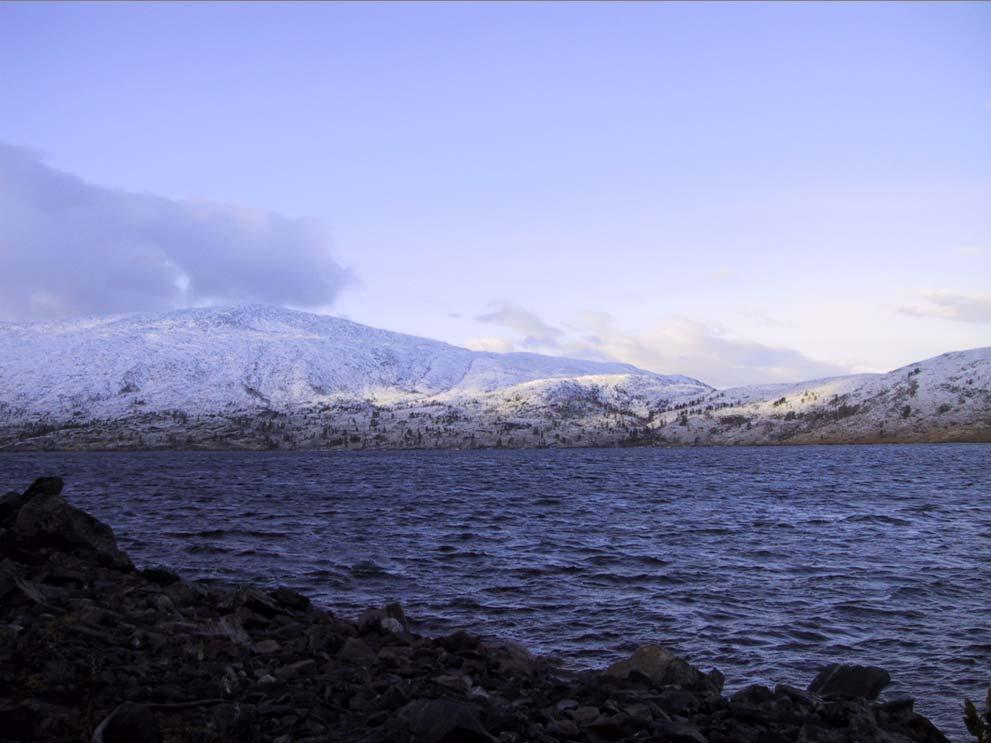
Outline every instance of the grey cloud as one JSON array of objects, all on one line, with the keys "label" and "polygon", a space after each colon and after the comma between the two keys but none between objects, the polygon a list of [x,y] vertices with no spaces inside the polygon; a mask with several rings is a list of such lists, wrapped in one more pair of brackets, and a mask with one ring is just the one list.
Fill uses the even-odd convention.
[{"label": "grey cloud", "polygon": [[320,225],[264,211],[210,203],[181,201],[97,186],[46,165],[34,151],[0,144],[0,316],[17,320],[172,308],[197,304],[255,302],[309,307],[328,306],[354,277],[330,257],[327,237]]},{"label": "grey cloud", "polygon": [[931,291],[924,294],[928,304],[920,305],[899,306],[898,312],[905,315],[923,317],[932,317],[970,323],[986,323],[991,322],[991,296],[969,295],[947,291]]},{"label": "grey cloud", "polygon": [[492,302],[493,311],[475,317],[476,321],[505,327],[524,336],[520,343],[524,348],[537,348],[542,347],[550,349],[556,347],[560,338],[564,335],[563,331],[548,324],[531,312],[513,303],[506,301]]}]

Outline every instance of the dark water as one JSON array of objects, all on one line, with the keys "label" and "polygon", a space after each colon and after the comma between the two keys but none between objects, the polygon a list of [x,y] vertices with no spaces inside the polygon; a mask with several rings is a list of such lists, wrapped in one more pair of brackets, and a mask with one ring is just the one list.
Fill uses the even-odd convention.
[{"label": "dark water", "polygon": [[662,642],[703,667],[718,666],[728,677],[730,690],[750,682],[807,684],[821,664],[837,660],[883,665],[896,680],[890,690],[920,697],[922,709],[953,737],[962,737],[961,697],[982,698],[991,678],[991,445],[896,446],[358,453],[41,453],[0,455],[0,490],[22,488],[37,474],[63,474],[69,499],[115,527],[123,547],[141,564],[165,562],[190,577],[257,578],[294,586],[346,615],[393,598],[401,600],[423,631],[462,629],[515,638],[539,651],[561,655],[572,666],[602,666],[644,642]]}]

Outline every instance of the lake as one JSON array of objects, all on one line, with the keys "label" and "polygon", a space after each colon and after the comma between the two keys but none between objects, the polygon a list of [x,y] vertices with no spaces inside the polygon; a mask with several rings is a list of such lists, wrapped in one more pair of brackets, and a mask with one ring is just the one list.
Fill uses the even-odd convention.
[{"label": "lake", "polygon": [[69,500],[115,527],[120,544],[141,565],[164,563],[190,578],[255,579],[292,586],[338,613],[349,615],[389,600],[400,600],[421,632],[467,631],[518,639],[535,651],[554,655],[572,667],[602,666],[648,641],[665,644],[704,669],[715,666],[727,675],[729,692],[751,682],[807,685],[820,665],[840,661],[883,666],[895,679],[887,693],[907,692],[920,700],[917,707],[952,737],[962,736],[961,697],[983,698],[991,679],[991,445],[950,445],[361,452],[256,452],[0,453],[0,491],[24,488],[36,475],[62,475]]}]

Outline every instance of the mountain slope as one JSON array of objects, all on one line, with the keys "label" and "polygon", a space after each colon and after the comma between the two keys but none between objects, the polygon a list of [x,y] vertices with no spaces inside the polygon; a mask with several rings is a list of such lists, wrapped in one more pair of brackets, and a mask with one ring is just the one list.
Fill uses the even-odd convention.
[{"label": "mountain slope", "polygon": [[347,320],[264,306],[186,310],[56,323],[0,324],[0,421],[43,420],[49,423],[73,419],[118,418],[139,412],[176,411],[204,413],[265,408],[286,410],[343,400],[412,400],[441,395],[450,401],[541,380],[572,379],[593,375],[640,377],[658,397],[685,397],[712,389],[694,379],[651,373],[626,364],[585,361],[528,354],[500,354],[476,352],[431,340],[370,328]]},{"label": "mountain slope", "polygon": [[431,340],[383,331],[341,319],[263,306],[190,310],[40,324],[0,324],[0,448],[206,447],[211,448],[326,448],[818,443],[852,441],[991,440],[991,348],[951,353],[884,374],[847,376],[801,383],[716,390],[690,377],[657,374],[625,364],[539,356],[476,352]]}]

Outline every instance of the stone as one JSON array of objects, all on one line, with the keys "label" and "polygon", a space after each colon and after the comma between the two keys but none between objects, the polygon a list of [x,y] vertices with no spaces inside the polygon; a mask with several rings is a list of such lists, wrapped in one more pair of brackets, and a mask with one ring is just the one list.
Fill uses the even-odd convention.
[{"label": "stone", "polygon": [[600,717],[600,710],[594,706],[585,705],[575,708],[568,713],[574,722],[580,725],[585,725]]},{"label": "stone", "polygon": [[45,548],[77,554],[91,554],[102,564],[130,571],[134,568],[129,558],[118,549],[113,531],[109,527],[85,512],[72,506],[58,494],[60,487],[49,486],[42,488],[21,506],[15,517],[14,531],[18,545],[26,549],[37,550]]},{"label": "stone", "polygon": [[685,722],[679,721],[666,721],[657,723],[654,729],[658,735],[658,739],[666,742],[664,743],[708,743],[707,738],[695,727]]},{"label": "stone", "polygon": [[564,719],[560,720],[553,720],[545,726],[546,732],[557,737],[572,738],[577,738],[581,736],[581,732],[574,722]]},{"label": "stone", "polygon": [[342,661],[349,661],[369,665],[375,661],[376,654],[366,643],[357,638],[348,638],[343,645],[337,655],[337,658]]},{"label": "stone", "polygon": [[880,667],[840,664],[832,664],[820,670],[807,690],[826,699],[860,698],[875,700],[891,680],[889,673]]},{"label": "stone", "polygon": [[773,700],[774,694],[768,687],[757,684],[751,684],[739,690],[730,696],[731,703],[738,705],[746,705],[758,707],[768,704]]},{"label": "stone", "polygon": [[872,709],[879,724],[883,726],[898,724],[910,721],[914,716],[914,700],[910,697],[901,697],[872,705]]},{"label": "stone", "polygon": [[268,638],[252,644],[252,650],[255,654],[262,655],[270,655],[276,653],[281,649],[281,645],[276,641],[270,638]]},{"label": "stone", "polygon": [[406,722],[411,732],[423,743],[491,743],[497,740],[486,731],[476,717],[475,709],[470,705],[447,699],[419,699],[409,703],[399,710],[399,718]]},{"label": "stone", "polygon": [[9,492],[0,498],[0,524],[8,518],[18,512],[22,506],[38,495],[59,495],[63,487],[63,479],[56,477],[45,477],[36,479],[23,493]]},{"label": "stone", "polygon": [[311,604],[309,598],[288,587],[278,587],[269,594],[276,603],[294,610],[301,611],[309,608]]},{"label": "stone", "polygon": [[160,586],[169,586],[179,582],[180,578],[177,574],[170,570],[161,566],[155,566],[142,569],[141,574],[144,578],[153,583]]},{"label": "stone", "polygon": [[704,679],[702,673],[673,653],[660,645],[642,645],[627,659],[618,661],[609,666],[605,671],[605,675],[617,678],[627,678],[631,672],[635,671],[643,674],[659,685],[674,685],[690,687],[697,685]]},{"label": "stone", "polygon": [[94,734],[92,743],[159,743],[163,740],[160,726],[156,718],[146,706],[130,702],[125,702],[117,707],[98,727]]}]

